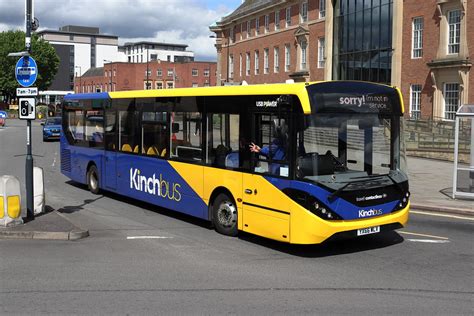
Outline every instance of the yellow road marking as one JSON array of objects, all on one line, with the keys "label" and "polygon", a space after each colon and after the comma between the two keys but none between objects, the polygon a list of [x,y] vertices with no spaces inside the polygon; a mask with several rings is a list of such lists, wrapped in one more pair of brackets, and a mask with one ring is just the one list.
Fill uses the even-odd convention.
[{"label": "yellow road marking", "polygon": [[435,238],[445,240],[449,240],[449,238],[445,237],[431,235],[425,234],[416,233],[403,231],[397,231],[401,234],[411,235],[416,236],[424,237]]},{"label": "yellow road marking", "polygon": [[434,216],[451,218],[467,220],[474,221],[474,218],[470,217],[459,216],[453,215],[444,214],[436,213],[429,212],[415,211],[410,210],[410,213],[415,214],[427,215]]}]

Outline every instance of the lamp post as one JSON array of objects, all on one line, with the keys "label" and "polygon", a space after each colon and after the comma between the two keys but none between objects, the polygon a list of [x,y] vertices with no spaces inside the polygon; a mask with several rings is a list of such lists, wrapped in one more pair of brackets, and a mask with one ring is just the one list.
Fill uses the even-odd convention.
[{"label": "lamp post", "polygon": [[147,55],[146,62],[146,90],[150,89],[149,88],[149,48],[147,44],[146,51]]},{"label": "lamp post", "polygon": [[[112,75],[113,71],[112,70],[112,66],[110,66],[111,70],[110,74],[109,78],[110,76],[110,90],[112,93],[113,88]],[[104,58],[103,62],[106,63],[110,63],[111,65],[112,61],[108,60],[105,60]],[[105,72],[105,69],[104,70]]]},{"label": "lamp post", "polygon": [[81,77],[82,75],[81,66],[76,66],[74,67],[79,69],[79,86],[78,93],[81,93]]}]

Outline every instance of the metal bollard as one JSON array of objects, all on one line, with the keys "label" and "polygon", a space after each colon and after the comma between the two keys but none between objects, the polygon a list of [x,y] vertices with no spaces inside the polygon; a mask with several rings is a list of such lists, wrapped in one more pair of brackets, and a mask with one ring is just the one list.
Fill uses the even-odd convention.
[{"label": "metal bollard", "polygon": [[23,223],[23,219],[21,217],[21,199],[20,182],[16,177],[8,175],[0,176],[0,225],[5,227],[10,226],[15,226]]}]

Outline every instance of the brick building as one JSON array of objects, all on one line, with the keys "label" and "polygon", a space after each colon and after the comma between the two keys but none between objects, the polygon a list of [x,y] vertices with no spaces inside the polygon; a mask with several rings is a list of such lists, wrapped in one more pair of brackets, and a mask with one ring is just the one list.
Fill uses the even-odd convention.
[{"label": "brick building", "polygon": [[77,93],[103,92],[132,90],[155,89],[177,88],[186,87],[200,87],[216,85],[216,68],[217,66],[215,62],[198,62],[200,61],[178,63],[157,60],[146,63],[136,63],[112,62],[104,65],[104,67],[90,69],[80,77],[76,77],[74,91]]},{"label": "brick building", "polygon": [[234,11],[209,28],[216,34],[217,64],[217,85],[227,82],[240,83],[244,81],[250,84],[284,82],[289,79],[296,81],[336,80],[340,79],[373,81],[394,85],[401,88],[404,98],[407,115],[414,119],[423,118],[452,120],[457,107],[464,103],[474,103],[474,90],[469,88],[469,83],[474,80],[474,73],[470,71],[472,64],[469,52],[474,52],[474,29],[474,23],[469,23],[469,17],[474,17],[474,3],[465,0],[251,0],[246,0]]}]

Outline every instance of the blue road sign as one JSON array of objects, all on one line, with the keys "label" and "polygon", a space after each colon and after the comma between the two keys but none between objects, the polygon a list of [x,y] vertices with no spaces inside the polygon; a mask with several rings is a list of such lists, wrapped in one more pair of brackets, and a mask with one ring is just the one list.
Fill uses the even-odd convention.
[{"label": "blue road sign", "polygon": [[16,65],[15,71],[15,75],[17,80],[20,85],[24,87],[28,87],[34,84],[37,78],[38,73],[36,61],[32,57],[28,56],[22,56],[18,61]]},{"label": "blue road sign", "polygon": [[0,118],[4,118],[2,119],[7,118],[7,113],[4,111],[0,111]]}]

